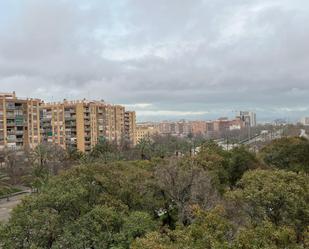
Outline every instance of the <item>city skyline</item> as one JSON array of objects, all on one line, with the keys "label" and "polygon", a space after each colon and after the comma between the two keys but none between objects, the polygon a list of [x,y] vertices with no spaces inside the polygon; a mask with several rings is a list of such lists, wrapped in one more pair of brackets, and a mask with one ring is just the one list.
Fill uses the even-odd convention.
[{"label": "city skyline", "polygon": [[[206,121],[217,120],[221,118],[226,118],[231,119],[240,114],[238,112],[253,112],[254,114],[258,114],[254,111],[254,108],[250,109],[235,110],[223,109],[217,112],[213,111],[213,112],[204,111],[206,112],[187,112],[183,113],[178,111],[161,111],[162,115],[158,114],[154,111],[149,116],[145,115],[141,115],[136,117],[137,122],[141,123],[146,122],[153,122],[176,121],[186,120],[189,121]],[[21,96],[18,91],[17,93],[20,99],[39,99],[48,104],[54,104],[61,103],[64,101],[87,101],[91,102],[102,101],[107,104],[111,104],[111,102],[106,102],[103,98],[97,99],[88,99],[84,97],[72,99],[67,99],[67,98],[56,100],[53,98],[49,101],[48,99],[40,98],[36,96]],[[300,117],[291,118],[286,116],[284,117],[271,116],[267,119],[263,120],[259,118],[255,120],[257,124],[272,123],[279,120],[284,121],[288,123],[297,123],[301,121],[308,116],[304,115]],[[137,115],[142,112],[146,113],[148,112],[143,109],[149,105],[143,104],[134,104],[136,105],[128,104],[124,104],[114,103],[114,105],[120,105],[125,107],[129,111],[133,111],[137,113]],[[12,92],[8,92],[0,91],[0,94],[16,94],[16,91],[13,90]]]},{"label": "city skyline", "polygon": [[245,110],[256,112],[260,122],[283,118],[294,122],[309,115],[309,105],[308,101],[309,85],[308,65],[309,61],[308,45],[309,40],[308,29],[304,24],[309,21],[309,3],[304,0],[257,0],[248,2],[235,0],[229,1],[191,1],[187,0],[177,1],[124,0],[108,1],[62,1],[14,0],[0,2],[0,92],[17,91],[19,96],[30,97],[38,97],[47,101],[57,101],[87,98],[121,104],[136,111],[138,121],[173,119],[204,120],[213,119],[223,116],[233,117],[236,111]]}]

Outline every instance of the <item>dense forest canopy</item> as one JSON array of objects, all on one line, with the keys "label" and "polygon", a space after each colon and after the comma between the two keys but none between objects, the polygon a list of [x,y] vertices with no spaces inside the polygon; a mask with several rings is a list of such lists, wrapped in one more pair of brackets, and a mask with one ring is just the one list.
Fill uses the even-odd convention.
[{"label": "dense forest canopy", "polygon": [[[122,249],[130,248],[137,249],[177,249],[181,248],[204,249],[280,249],[303,249],[309,247],[309,141],[298,138],[286,138],[274,141],[263,148],[257,155],[251,152],[245,147],[239,147],[226,152],[212,141],[199,141],[200,149],[198,153],[192,153],[192,143],[171,138],[157,138],[151,141],[143,141],[133,150],[128,151],[104,142],[95,147],[89,155],[83,155],[75,151],[65,151],[50,146],[42,145],[27,155],[29,166],[22,179],[37,192],[26,198],[13,212],[9,222],[1,225],[0,244],[5,249],[56,249],[65,248],[84,249],[88,248],[97,249],[105,248]],[[20,179],[12,173],[2,177],[3,181],[8,177]],[[175,151],[179,151],[176,157]]]}]

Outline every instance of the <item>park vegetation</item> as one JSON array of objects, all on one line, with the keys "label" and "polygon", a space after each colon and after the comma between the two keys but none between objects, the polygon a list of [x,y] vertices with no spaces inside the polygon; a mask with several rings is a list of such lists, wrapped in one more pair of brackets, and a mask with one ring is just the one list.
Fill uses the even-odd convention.
[{"label": "park vegetation", "polygon": [[244,146],[225,151],[214,142],[193,138],[184,139],[157,136],[152,139],[142,140],[133,150],[126,146],[118,146],[103,140],[88,154],[83,154],[75,150],[64,150],[54,145],[41,145],[32,151],[25,152],[22,159],[5,156],[7,170],[0,180],[6,183],[27,185],[36,192],[24,199],[20,205],[14,209],[10,221],[0,226],[0,247],[7,249],[109,249],[293,249],[304,249],[309,247],[309,141],[295,137],[279,139],[268,144],[258,153],[254,153]]}]

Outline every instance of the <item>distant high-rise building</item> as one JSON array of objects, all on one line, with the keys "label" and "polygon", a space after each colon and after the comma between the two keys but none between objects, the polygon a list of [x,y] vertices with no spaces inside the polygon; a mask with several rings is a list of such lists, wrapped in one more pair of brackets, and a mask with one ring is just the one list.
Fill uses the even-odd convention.
[{"label": "distant high-rise building", "polygon": [[256,125],[256,113],[247,111],[240,111],[238,115],[237,114],[237,118],[244,122],[245,124],[245,126],[255,127]]},{"label": "distant high-rise building", "polygon": [[301,124],[306,125],[304,126],[309,126],[309,117],[303,117],[301,120]]},{"label": "distant high-rise building", "polygon": [[191,122],[190,122],[193,136],[194,135],[205,135],[207,130],[207,125],[206,121],[193,121]]},{"label": "distant high-rise building", "polygon": [[25,99],[17,98],[15,92],[11,93],[0,93],[0,149],[3,149],[4,147],[20,149],[23,148],[33,148],[40,143],[40,114],[39,110],[41,102],[41,100],[37,99]]}]

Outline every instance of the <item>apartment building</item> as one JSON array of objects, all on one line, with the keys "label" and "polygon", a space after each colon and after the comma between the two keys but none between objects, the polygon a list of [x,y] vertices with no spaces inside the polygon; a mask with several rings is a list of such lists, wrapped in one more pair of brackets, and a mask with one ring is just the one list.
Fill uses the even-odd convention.
[{"label": "apartment building", "polygon": [[41,139],[40,132],[40,105],[42,101],[38,99],[25,99],[17,98],[15,92],[11,93],[0,93],[0,150],[6,147],[15,149],[28,148],[33,148],[39,144]]},{"label": "apartment building", "polygon": [[222,117],[217,120],[213,121],[213,124],[214,132],[219,133],[225,132],[229,130],[230,124],[230,120],[226,117]]},{"label": "apartment building", "polygon": [[309,117],[303,117],[300,122],[301,122],[302,125],[309,126]]},{"label": "apartment building", "polygon": [[115,129],[115,141],[118,143],[122,141],[125,137],[125,124],[124,126],[125,118],[125,109],[124,107],[119,105],[115,105],[114,107],[114,111]]},{"label": "apartment building", "polygon": [[125,113],[124,122],[125,128],[125,132],[126,140],[127,138],[134,147],[137,143],[136,138],[136,113],[133,111],[126,111]]},{"label": "apartment building", "polygon": [[256,113],[247,111],[240,111],[237,116],[236,118],[242,120],[245,124],[246,127],[255,127],[257,125],[256,118]]},{"label": "apartment building", "polygon": [[42,104],[41,109],[42,142],[54,143],[59,145],[64,148],[74,148],[84,152],[90,151],[93,146],[97,143],[99,130],[98,127],[99,123],[97,121],[97,106],[93,103],[85,101],[65,101],[63,102]]},{"label": "apartment building", "polygon": [[205,135],[207,130],[207,125],[206,121],[192,121],[190,122],[191,126],[192,134],[195,135]]},{"label": "apartment building", "polygon": [[84,152],[89,152],[98,142],[102,138],[119,143],[126,137],[131,140],[133,146],[135,143],[135,122],[136,117],[134,112],[125,112],[125,107],[118,105],[111,105],[101,101],[89,101],[85,100],[77,101],[68,101],[64,100],[63,102],[42,104],[41,109],[42,142],[48,142],[55,143],[65,148],[74,148]]},{"label": "apartment building", "polygon": [[158,133],[159,133],[159,128],[153,125],[154,126],[145,125],[141,124],[136,126],[136,141],[137,143],[143,139],[148,139],[152,137],[154,135]]}]

